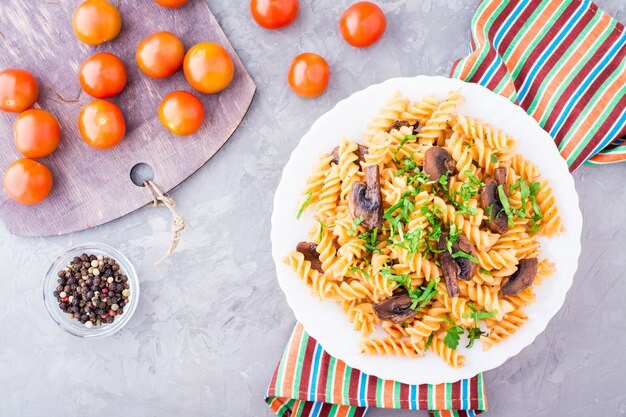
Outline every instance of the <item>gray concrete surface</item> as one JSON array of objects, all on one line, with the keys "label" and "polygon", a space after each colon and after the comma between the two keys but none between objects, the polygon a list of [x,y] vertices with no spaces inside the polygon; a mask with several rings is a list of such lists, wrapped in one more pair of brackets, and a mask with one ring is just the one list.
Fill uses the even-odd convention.
[{"label": "gray concrete surface", "polygon": [[[53,238],[23,238],[11,236],[0,225],[0,415],[5,416],[197,416],[271,416],[261,399],[294,321],[275,280],[269,241],[271,201],[283,165],[303,133],[316,118],[352,92],[390,77],[420,74],[446,74],[452,61],[467,52],[468,29],[475,1],[379,1],[388,15],[388,30],[381,42],[368,50],[354,50],[339,38],[336,21],[349,1],[303,1],[300,17],[293,26],[278,32],[267,32],[254,25],[248,14],[248,1],[208,1],[256,82],[259,90],[246,119],[230,141],[206,166],[172,193],[189,224],[177,254],[158,269],[152,265],[165,249],[169,238],[169,215],[164,208],[146,207],[114,223],[85,232]],[[486,376],[491,416],[626,416],[626,278],[626,194],[624,188],[626,165],[599,168],[583,166],[575,175],[585,221],[580,267],[563,308],[533,345]],[[41,280],[51,260],[68,245],[96,240],[118,247],[132,259],[141,275],[142,293],[139,307],[128,327],[112,338],[101,340],[80,340],[60,331],[48,317],[41,298]],[[290,59],[301,51],[315,51],[327,57],[333,73],[328,93],[313,101],[298,98],[287,89],[286,74]],[[600,0],[599,5],[626,21],[626,5],[620,0]],[[421,412],[371,410],[371,416],[426,415]],[[3,126],[2,136],[7,142],[11,132]]]}]

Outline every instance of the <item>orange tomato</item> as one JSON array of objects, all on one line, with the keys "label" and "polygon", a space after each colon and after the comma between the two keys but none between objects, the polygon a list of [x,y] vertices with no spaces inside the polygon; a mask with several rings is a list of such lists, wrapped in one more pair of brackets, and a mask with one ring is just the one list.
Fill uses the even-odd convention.
[{"label": "orange tomato", "polygon": [[124,63],[116,56],[110,53],[102,52],[94,55],[84,61],[79,69],[79,82],[84,91],[89,95],[95,98],[107,98],[112,97],[118,94],[124,89],[127,82],[127,71]]},{"label": "orange tomato", "polygon": [[234,72],[234,65],[232,60],[228,53],[221,45],[210,42],[203,42],[192,47],[185,56],[183,66],[185,76],[190,85],[197,91],[208,94],[216,93],[223,90],[229,85],[233,78]]},{"label": "orange tomato", "polygon": [[297,17],[299,10],[299,0],[251,0],[250,7],[253,18],[260,26],[270,30],[282,28],[291,24]]},{"label": "orange tomato", "polygon": [[44,200],[49,194],[52,188],[53,182],[52,172],[44,165],[31,159],[24,158],[13,162],[5,171],[3,179],[3,186],[5,191],[11,199],[19,203],[27,205],[34,205]]},{"label": "orange tomato", "polygon": [[186,136],[195,133],[202,125],[204,118],[204,107],[201,101],[197,97],[190,93],[183,91],[174,91],[166,96],[160,104],[158,111],[159,119],[164,126],[173,133],[180,136]]},{"label": "orange tomato", "polygon": [[36,80],[30,72],[19,69],[7,69],[0,72],[0,110],[8,112],[21,112],[33,106],[37,100],[39,95],[39,88]]},{"label": "orange tomato", "polygon": [[373,3],[367,1],[363,1],[354,4],[345,11],[340,20],[340,31],[345,40],[354,47],[367,47],[378,41],[385,31],[386,27],[386,17],[380,8]]},{"label": "orange tomato", "polygon": [[181,7],[188,3],[189,0],[155,0],[155,2],[159,5],[163,7],[170,8],[176,8]]},{"label": "orange tomato", "polygon": [[14,140],[17,150],[26,157],[31,158],[43,158],[49,155],[56,150],[60,140],[61,131],[60,126],[55,116],[45,110],[37,109],[30,109],[21,113],[16,119],[14,123]]},{"label": "orange tomato", "polygon": [[114,39],[120,34],[122,23],[121,15],[115,6],[105,0],[86,0],[75,9],[72,20],[73,31],[79,40],[89,45],[96,46]]},{"label": "orange tomato", "polygon": [[137,64],[143,73],[152,78],[159,79],[167,77],[175,73],[182,66],[185,54],[184,46],[180,39],[172,33],[168,32],[156,32],[143,39],[137,48],[136,57]]},{"label": "orange tomato", "polygon": [[126,130],[126,124],[122,113],[118,106],[109,101],[103,100],[94,100],[83,107],[80,112],[78,122],[81,135],[87,144],[96,149],[107,149],[115,146],[122,141]]},{"label": "orange tomato", "polygon": [[330,74],[330,69],[328,64],[323,57],[314,53],[303,53],[294,58],[289,71],[288,80],[289,84],[293,91],[301,96],[309,98],[316,97],[322,94],[326,89],[328,85]]}]

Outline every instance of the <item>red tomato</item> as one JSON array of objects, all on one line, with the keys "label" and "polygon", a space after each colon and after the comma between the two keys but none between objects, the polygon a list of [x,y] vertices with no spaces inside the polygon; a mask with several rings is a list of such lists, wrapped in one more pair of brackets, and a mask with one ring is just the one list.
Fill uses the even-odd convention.
[{"label": "red tomato", "polygon": [[345,40],[354,47],[367,47],[378,41],[385,31],[386,27],[386,19],[382,10],[375,4],[367,1],[363,1],[354,4],[347,9],[342,16],[340,22],[340,31]]},{"label": "red tomato", "polygon": [[173,133],[180,136],[186,136],[195,133],[202,125],[204,118],[204,107],[201,101],[197,97],[190,93],[183,91],[174,91],[166,96],[160,104],[158,111],[159,119],[164,126]]},{"label": "red tomato", "polygon": [[27,71],[19,69],[7,69],[0,72],[0,110],[8,112],[21,112],[33,106],[37,100],[39,95],[39,88],[36,79]]},{"label": "red tomato", "polygon": [[79,69],[79,82],[84,91],[89,95],[95,98],[107,98],[112,97],[118,94],[124,89],[127,82],[127,71],[124,63],[116,56],[109,53],[103,52],[94,55],[84,61]]},{"label": "red tomato", "polygon": [[290,86],[294,92],[304,97],[310,98],[319,96],[325,91],[328,85],[330,74],[330,68],[324,58],[319,55],[312,53],[302,53],[293,59],[289,72],[288,81]]},{"label": "red tomato", "polygon": [[118,106],[111,102],[104,100],[94,100],[83,107],[80,112],[78,121],[80,133],[87,144],[97,149],[107,149],[115,146],[123,139],[126,129],[125,121],[122,113]]},{"label": "red tomato", "polygon": [[51,191],[53,183],[53,178],[50,170],[44,165],[31,159],[24,158],[13,162],[5,171],[3,179],[3,186],[5,191],[11,199],[19,203],[27,205],[33,205],[38,203],[45,199]]},{"label": "red tomato", "polygon": [[156,32],[143,39],[137,48],[136,57],[137,64],[143,73],[152,78],[159,79],[167,77],[175,73],[182,66],[185,54],[184,46],[180,39],[175,35],[169,32]]},{"label": "red tomato", "polygon": [[59,143],[61,131],[60,126],[55,116],[45,110],[37,109],[30,109],[21,113],[16,119],[14,123],[14,140],[16,148],[20,153],[29,158],[43,158],[55,151]]},{"label": "red tomato", "polygon": [[253,17],[257,24],[267,29],[277,29],[285,27],[291,24],[297,17],[299,10],[299,0],[251,0],[250,8]]},{"label": "red tomato", "polygon": [[121,15],[115,6],[105,0],[86,0],[75,9],[72,20],[72,24],[74,32],[78,39],[87,44],[95,46],[114,39],[118,36],[121,30],[122,22]]},{"label": "red tomato", "polygon": [[183,67],[186,78],[190,85],[197,91],[208,94],[216,93],[224,89],[229,85],[233,78],[234,72],[234,65],[232,60],[225,49],[218,44],[210,42],[204,42],[194,45],[185,55]]},{"label": "red tomato", "polygon": [[177,8],[183,6],[188,3],[189,0],[155,0],[155,2],[159,5],[163,7],[170,8]]}]

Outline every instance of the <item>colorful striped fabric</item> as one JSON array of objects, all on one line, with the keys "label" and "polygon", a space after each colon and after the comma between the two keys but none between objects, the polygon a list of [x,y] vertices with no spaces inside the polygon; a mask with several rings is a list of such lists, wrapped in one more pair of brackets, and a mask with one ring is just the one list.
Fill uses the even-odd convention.
[{"label": "colorful striped fabric", "polygon": [[572,171],[583,163],[604,164],[626,160],[626,145],[623,140],[626,133],[626,37],[623,24],[614,19],[588,0],[484,0],[479,5],[471,24],[470,55],[456,62],[451,70],[451,76],[483,85],[519,104],[552,136]]},{"label": "colorful striped fabric", "polygon": [[453,383],[415,386],[384,380],[368,375],[349,367],[343,362],[327,354],[316,340],[307,334],[302,325],[298,324],[294,330],[271,380],[266,396],[266,402],[277,415],[283,417],[360,417],[365,415],[368,407],[395,408],[418,410],[431,410],[431,417],[469,417],[479,414],[487,408],[482,375]]}]

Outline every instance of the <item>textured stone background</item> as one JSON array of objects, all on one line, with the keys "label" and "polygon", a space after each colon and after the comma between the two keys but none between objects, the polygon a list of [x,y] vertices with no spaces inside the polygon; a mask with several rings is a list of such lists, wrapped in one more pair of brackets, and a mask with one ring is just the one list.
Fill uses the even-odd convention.
[{"label": "textured stone background", "polygon": [[[271,416],[261,399],[294,321],[273,276],[269,237],[271,201],[283,165],[304,132],[316,118],[352,92],[391,77],[424,74],[446,74],[453,60],[467,52],[469,23],[476,1],[446,0],[379,1],[388,16],[388,30],[381,42],[367,50],[353,49],[339,38],[336,22],[349,1],[303,0],[301,15],[293,26],[278,32],[263,31],[249,19],[248,1],[208,1],[259,88],[246,120],[223,149],[206,166],[172,193],[189,223],[178,253],[158,269],[152,265],[165,249],[169,238],[169,216],[166,209],[147,207],[109,225],[74,235],[44,239],[12,237],[0,225],[0,416],[88,415],[102,417],[118,414],[137,416]],[[626,416],[626,279],[626,221],[625,164],[601,168],[583,167],[575,175],[585,221],[580,268],[563,308],[535,343],[497,369],[486,374],[491,416]],[[80,340],[59,330],[48,317],[41,298],[41,281],[51,260],[68,245],[96,240],[118,247],[134,261],[142,282],[141,300],[135,316],[122,332],[105,340]],[[285,75],[291,58],[302,51],[321,52],[329,61],[333,73],[328,93],[315,100],[298,99],[287,87]],[[622,21],[626,20],[626,6],[621,0],[599,0],[599,4]],[[426,413],[371,410],[371,416],[406,416]],[[10,140],[10,128],[1,127],[3,140]]]}]

